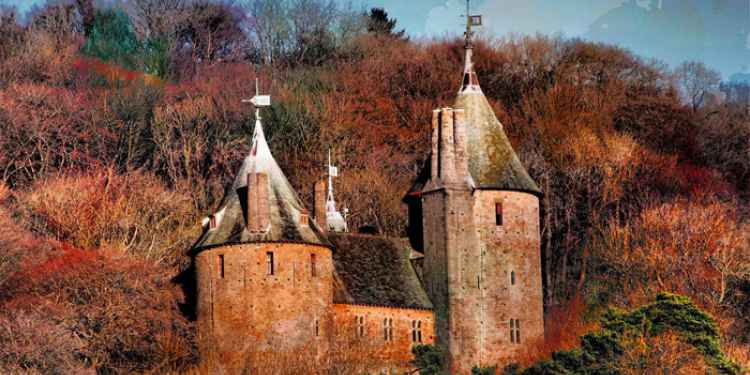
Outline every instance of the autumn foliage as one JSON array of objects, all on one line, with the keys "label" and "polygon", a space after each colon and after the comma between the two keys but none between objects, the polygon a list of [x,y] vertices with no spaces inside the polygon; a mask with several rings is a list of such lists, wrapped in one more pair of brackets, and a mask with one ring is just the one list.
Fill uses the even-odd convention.
[{"label": "autumn foliage", "polygon": [[[180,307],[187,297],[173,280],[189,262],[183,255],[197,236],[200,218],[215,208],[250,146],[255,114],[240,100],[254,95],[256,77],[274,104],[263,112],[266,133],[275,156],[302,199],[311,204],[313,183],[323,176],[328,147],[342,174],[336,181],[337,199],[351,210],[350,229],[367,225],[388,236],[405,236],[407,216],[401,200],[427,155],[431,109],[452,104],[462,73],[462,41],[451,39],[409,41],[390,24],[319,0],[273,8],[267,0],[249,1],[246,9],[222,2],[142,1],[115,14],[86,0],[42,6],[22,25],[12,10],[0,8],[0,372],[34,371],[52,373],[179,371],[195,365],[191,323]],[[482,87],[520,158],[542,190],[543,270],[548,337],[524,358],[528,364],[559,349],[570,349],[608,305],[629,309],[651,300],[661,290],[684,294],[715,317],[723,337],[721,344],[747,362],[750,320],[749,200],[750,178],[750,117],[746,108],[734,103],[684,103],[668,67],[613,46],[539,35],[478,41],[475,49],[476,67]],[[679,341],[665,336],[652,347],[681,348]]]}]

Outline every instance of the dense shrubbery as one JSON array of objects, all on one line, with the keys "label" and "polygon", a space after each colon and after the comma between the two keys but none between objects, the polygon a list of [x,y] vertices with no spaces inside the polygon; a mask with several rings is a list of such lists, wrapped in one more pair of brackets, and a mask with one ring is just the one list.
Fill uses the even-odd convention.
[{"label": "dense shrubbery", "polygon": [[628,374],[655,373],[707,373],[710,367],[722,374],[740,374],[740,367],[727,358],[720,348],[720,334],[714,319],[694,305],[688,298],[661,292],[655,301],[630,312],[610,310],[601,317],[601,330],[583,335],[580,348],[568,351],[555,352],[550,360],[544,360],[522,371],[518,371],[518,366],[510,366],[505,369],[504,374],[540,375],[545,374]]},{"label": "dense shrubbery", "polygon": [[[254,114],[239,100],[254,95],[254,78],[261,77],[261,90],[273,94],[273,106],[263,112],[272,150],[298,192],[309,202],[314,181],[323,176],[326,150],[330,146],[343,174],[337,181],[338,198],[352,210],[350,228],[370,225],[386,235],[404,236],[407,216],[400,200],[426,155],[431,109],[452,103],[461,73],[461,41],[445,39],[415,44],[401,36],[387,15],[372,11],[368,17],[322,0],[305,2],[249,1],[245,10],[221,2],[129,1],[124,9],[95,9],[89,0],[80,0],[74,5],[48,5],[35,12],[24,26],[5,8],[0,9],[0,277],[4,332],[4,339],[28,343],[1,357],[0,369],[39,369],[56,364],[70,370],[143,371],[192,362],[189,333],[170,293],[152,289],[180,271],[181,253],[196,236],[198,218],[214,208],[248,149]],[[747,351],[750,281],[747,232],[750,177],[750,115],[738,105],[683,104],[666,68],[613,46],[537,36],[480,41],[475,50],[479,80],[521,159],[544,192],[543,219],[545,293],[550,335],[521,365],[569,345],[590,326],[577,318],[603,312],[608,305],[633,309],[663,290],[685,294],[714,316],[731,352]],[[126,332],[121,343],[111,343],[91,332],[91,324],[117,332],[121,327],[97,315],[92,324],[86,306],[75,305],[75,290],[88,288],[65,277],[95,266],[104,271],[81,279],[107,286],[102,298],[121,302],[99,308],[145,313],[137,332],[147,337],[168,324],[176,336],[134,342]],[[76,265],[59,268],[58,290],[40,289],[41,282],[20,278],[45,263],[67,260]],[[650,348],[685,348],[678,336],[658,335]],[[117,356],[114,346],[127,347],[127,358]],[[145,269],[143,277],[132,271],[136,264]],[[651,354],[624,351],[635,359]],[[50,337],[23,335],[36,330]],[[127,305],[132,299],[147,307]]]}]

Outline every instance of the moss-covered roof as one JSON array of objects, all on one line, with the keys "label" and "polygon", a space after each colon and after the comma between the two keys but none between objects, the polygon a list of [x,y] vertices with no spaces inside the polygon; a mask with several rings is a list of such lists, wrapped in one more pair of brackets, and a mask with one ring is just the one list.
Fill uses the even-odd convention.
[{"label": "moss-covered roof", "polygon": [[467,145],[469,171],[475,183],[477,188],[483,188],[524,191],[536,194],[541,194],[540,190],[521,163],[504,131],[503,127],[496,117],[486,97],[480,92],[463,92],[458,94],[454,107],[465,109]]},{"label": "moss-covered roof", "polygon": [[[293,242],[317,244],[326,246],[330,245],[312,219],[308,220],[308,225],[300,225],[300,215],[307,212],[295,191],[274,159],[267,144],[259,119],[256,124],[252,142],[252,150],[243,163],[214,216],[216,220],[216,228],[209,230],[207,221],[202,235],[193,248],[193,253],[202,249],[228,244],[255,242]],[[267,232],[259,234],[250,232],[247,228],[247,173],[264,173],[268,174],[270,227]]]},{"label": "moss-covered roof", "polygon": [[[454,103],[454,108],[462,108],[465,112],[466,142],[469,172],[475,188],[523,191],[537,195],[541,195],[541,191],[521,163],[504,131],[503,127],[495,115],[476,78],[471,60],[471,49],[467,49],[465,70],[464,77],[474,77],[470,79],[465,78],[464,83]],[[430,177],[430,163],[427,162],[409,191],[408,195],[419,195]]]},{"label": "moss-covered roof", "polygon": [[408,240],[358,234],[330,233],[329,238],[334,247],[334,264],[336,271],[336,291],[334,295],[334,303],[373,305],[411,308],[432,309],[432,305],[412,264],[413,251],[409,245]]}]

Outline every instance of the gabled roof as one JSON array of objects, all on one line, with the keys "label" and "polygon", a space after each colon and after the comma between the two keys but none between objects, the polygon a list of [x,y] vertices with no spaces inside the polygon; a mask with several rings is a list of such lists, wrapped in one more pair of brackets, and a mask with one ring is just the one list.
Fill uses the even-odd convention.
[{"label": "gabled roof", "polygon": [[[466,49],[465,66],[462,84],[453,107],[465,110],[466,142],[469,173],[474,183],[474,188],[522,191],[541,196],[541,191],[521,163],[491,106],[482,91],[473,66],[471,48],[469,44]],[[419,195],[430,177],[430,163],[426,162],[406,197],[412,195]]]},{"label": "gabled roof", "polygon": [[[295,191],[273,157],[264,135],[259,117],[255,125],[251,152],[245,159],[231,186],[227,192],[214,216],[216,221],[216,229],[211,229],[205,224],[203,234],[194,246],[192,251],[229,244],[259,242],[291,242],[306,243],[330,246],[313,220],[308,220],[308,225],[300,225],[300,215],[307,212]],[[270,227],[267,232],[259,234],[247,231],[247,173],[264,173],[268,174]]]},{"label": "gabled roof", "polygon": [[336,273],[336,290],[334,294],[334,303],[387,306],[406,308],[432,309],[432,305],[412,264],[412,260],[415,256],[407,240],[359,234],[329,233],[329,238],[334,246],[333,256]]}]

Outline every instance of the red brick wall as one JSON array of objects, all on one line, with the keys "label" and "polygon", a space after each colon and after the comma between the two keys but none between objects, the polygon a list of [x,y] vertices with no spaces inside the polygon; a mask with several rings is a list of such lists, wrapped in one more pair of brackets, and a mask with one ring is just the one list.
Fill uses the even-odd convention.
[{"label": "red brick wall", "polygon": [[[361,353],[358,358],[352,358],[348,361],[360,362],[363,368],[348,369],[352,371],[376,373],[382,370],[387,373],[389,370],[406,371],[414,369],[409,362],[414,359],[411,351],[412,347],[420,342],[414,342],[413,324],[419,321],[421,334],[422,344],[434,344],[434,316],[432,311],[426,310],[357,305],[333,304],[333,332],[332,351],[334,356],[339,355],[348,351]],[[390,320],[392,324],[392,340],[385,340],[384,320]],[[356,317],[363,317],[363,331],[361,337]],[[347,362],[346,358],[338,362]]]}]

